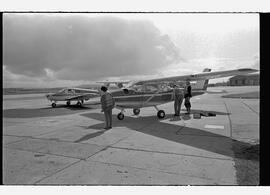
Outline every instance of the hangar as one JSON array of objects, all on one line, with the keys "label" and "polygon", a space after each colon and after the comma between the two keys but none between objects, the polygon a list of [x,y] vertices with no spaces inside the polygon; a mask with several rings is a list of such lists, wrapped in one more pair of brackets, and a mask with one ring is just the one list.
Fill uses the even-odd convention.
[{"label": "hangar", "polygon": [[229,84],[231,86],[237,86],[254,85],[259,85],[260,78],[259,74],[253,74],[249,75],[241,75],[235,76],[229,79],[228,85]]}]

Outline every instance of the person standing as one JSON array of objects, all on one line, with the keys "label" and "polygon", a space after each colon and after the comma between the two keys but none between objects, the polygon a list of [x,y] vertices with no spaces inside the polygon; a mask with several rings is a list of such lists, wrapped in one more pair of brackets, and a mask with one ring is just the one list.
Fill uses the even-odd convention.
[{"label": "person standing", "polygon": [[174,87],[173,90],[173,95],[172,97],[174,101],[174,109],[175,113],[174,116],[180,116],[181,105],[183,101],[183,91],[176,85],[172,86]]},{"label": "person standing", "polygon": [[101,92],[101,108],[102,108],[101,112],[105,112],[104,113],[106,124],[105,128],[107,130],[112,128],[112,110],[114,107],[115,103],[114,99],[111,94],[106,90],[108,90],[107,87],[103,86],[101,88],[100,94]]},{"label": "person standing", "polygon": [[186,85],[184,91],[184,96],[185,100],[184,104],[187,110],[187,113],[190,114],[191,105],[190,100],[190,99],[192,96],[191,92],[192,88],[191,89],[190,82],[188,81],[186,81]]}]

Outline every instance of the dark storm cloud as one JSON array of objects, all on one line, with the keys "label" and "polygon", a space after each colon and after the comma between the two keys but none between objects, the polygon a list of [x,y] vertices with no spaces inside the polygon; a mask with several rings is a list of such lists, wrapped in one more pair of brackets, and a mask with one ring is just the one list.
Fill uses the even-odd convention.
[{"label": "dark storm cloud", "polygon": [[127,20],[115,17],[107,17],[67,16],[35,14],[30,15],[20,14],[4,14],[4,62],[7,70],[13,73],[31,76],[42,76],[46,75],[45,69],[52,70],[59,79],[69,79],[73,80],[84,79],[92,80],[100,77],[145,74],[153,74],[157,69],[179,61],[179,52],[178,50],[167,35],[162,35],[158,28],[155,27],[153,23],[146,21]]}]

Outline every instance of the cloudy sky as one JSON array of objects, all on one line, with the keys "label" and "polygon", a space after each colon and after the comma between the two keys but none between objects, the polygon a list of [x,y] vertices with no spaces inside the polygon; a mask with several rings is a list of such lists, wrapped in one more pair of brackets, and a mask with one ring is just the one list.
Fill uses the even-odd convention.
[{"label": "cloudy sky", "polygon": [[55,87],[74,86],[102,80],[127,80],[152,78],[156,77],[182,75],[201,72],[206,67],[211,68],[215,71],[246,67],[259,69],[259,14],[253,14],[160,14],[147,13],[143,14],[115,14],[101,13],[97,14],[89,13],[82,14],[68,13],[52,13],[18,14],[4,13],[3,18],[3,81],[4,87]]}]

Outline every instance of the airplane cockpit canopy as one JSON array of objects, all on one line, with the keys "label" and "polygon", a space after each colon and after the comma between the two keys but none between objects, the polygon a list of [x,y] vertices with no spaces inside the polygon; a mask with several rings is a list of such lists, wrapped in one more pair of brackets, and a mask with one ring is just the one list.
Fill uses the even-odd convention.
[{"label": "airplane cockpit canopy", "polygon": [[70,88],[63,88],[65,89],[61,89],[58,93],[62,94],[69,93],[75,93],[75,90]]},{"label": "airplane cockpit canopy", "polygon": [[130,89],[124,88],[123,90],[124,94],[135,94],[135,90],[134,89]]},{"label": "airplane cockpit canopy", "polygon": [[58,93],[62,93],[60,94],[65,93],[67,92],[67,89],[65,87],[63,90],[62,88],[59,92],[58,90]]}]

